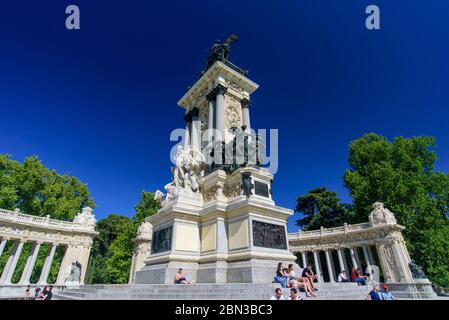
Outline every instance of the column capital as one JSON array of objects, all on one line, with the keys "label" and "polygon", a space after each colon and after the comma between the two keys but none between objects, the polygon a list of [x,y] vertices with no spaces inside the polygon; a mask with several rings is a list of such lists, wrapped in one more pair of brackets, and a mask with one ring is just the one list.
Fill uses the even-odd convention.
[{"label": "column capital", "polygon": [[207,101],[211,102],[215,102],[216,98],[216,90],[214,89],[212,89],[206,96]]},{"label": "column capital", "polygon": [[197,118],[199,115],[199,109],[197,107],[193,107],[190,111],[189,113],[192,119],[195,118]]},{"label": "column capital", "polygon": [[241,107],[244,108],[249,108],[251,104],[251,101],[247,98],[243,98],[241,101]]},{"label": "column capital", "polygon": [[213,92],[216,94],[214,95],[225,94],[227,92],[228,88],[225,86],[219,83],[213,90]]}]

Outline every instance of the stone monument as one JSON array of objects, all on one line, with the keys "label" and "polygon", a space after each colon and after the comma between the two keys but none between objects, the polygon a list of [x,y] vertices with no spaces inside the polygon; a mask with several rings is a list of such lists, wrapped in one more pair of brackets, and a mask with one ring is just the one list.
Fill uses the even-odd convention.
[{"label": "stone monument", "polygon": [[293,214],[292,210],[276,206],[272,193],[273,174],[261,166],[260,148],[263,144],[257,135],[252,134],[249,111],[251,95],[259,86],[248,78],[248,73],[230,62],[230,45],[238,39],[232,34],[224,43],[218,41],[212,48],[201,76],[179,101],[178,105],[185,109],[186,128],[183,145],[177,147],[172,181],[165,185],[165,193],[158,190],[155,196],[162,203],[159,212],[145,220],[152,225],[151,254],[144,261],[144,266],[136,272],[134,282],[143,284],[172,283],[177,270],[182,267],[186,276],[190,281],[198,283],[272,283],[278,261],[294,263],[295,257],[289,250],[287,238],[287,218]]}]

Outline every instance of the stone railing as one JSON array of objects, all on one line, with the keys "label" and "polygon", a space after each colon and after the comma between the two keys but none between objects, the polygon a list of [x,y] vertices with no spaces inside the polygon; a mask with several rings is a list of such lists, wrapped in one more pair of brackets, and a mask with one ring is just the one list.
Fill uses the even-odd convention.
[{"label": "stone railing", "polygon": [[95,224],[82,224],[73,222],[51,219],[48,217],[42,217],[25,214],[15,211],[0,209],[0,223],[5,221],[21,224],[28,225],[34,227],[59,229],[60,230],[77,231],[75,230],[83,231],[87,231],[94,230]]}]

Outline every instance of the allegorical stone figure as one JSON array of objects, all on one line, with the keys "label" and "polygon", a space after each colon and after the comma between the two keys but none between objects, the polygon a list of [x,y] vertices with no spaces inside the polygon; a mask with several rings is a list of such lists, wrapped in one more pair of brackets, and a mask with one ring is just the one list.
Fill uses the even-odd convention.
[{"label": "allegorical stone figure", "polygon": [[417,265],[413,259],[409,264],[409,268],[412,274],[413,278],[418,279],[422,279],[427,278],[421,266]]},{"label": "allegorical stone figure", "polygon": [[66,282],[73,283],[79,283],[81,279],[81,271],[82,267],[78,260],[77,262],[73,262],[71,268],[69,276],[66,278]]}]

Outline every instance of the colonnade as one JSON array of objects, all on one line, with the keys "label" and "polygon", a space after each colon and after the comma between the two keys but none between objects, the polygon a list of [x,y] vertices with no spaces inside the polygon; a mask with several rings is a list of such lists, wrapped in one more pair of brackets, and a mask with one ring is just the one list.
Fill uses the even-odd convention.
[{"label": "colonnade", "polygon": [[23,285],[29,285],[38,259],[39,253],[44,245],[49,246],[47,251],[37,284],[42,285],[47,284],[57,248],[62,246],[66,249],[59,269],[56,284],[63,284],[70,273],[72,264],[77,261],[82,265],[80,283],[83,283],[93,239],[98,233],[94,230],[96,222],[91,208],[85,208],[77,214],[72,222],[56,220],[45,217],[41,217],[24,214],[17,210],[13,211],[0,209],[0,257],[5,254],[6,248],[10,247],[9,253],[4,266],[0,273],[0,285],[11,285],[19,260],[24,253],[24,247],[27,243],[31,244],[31,249],[26,259],[18,284]]}]

